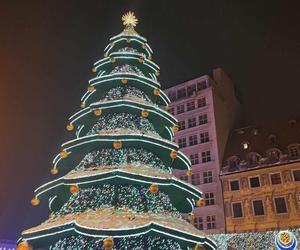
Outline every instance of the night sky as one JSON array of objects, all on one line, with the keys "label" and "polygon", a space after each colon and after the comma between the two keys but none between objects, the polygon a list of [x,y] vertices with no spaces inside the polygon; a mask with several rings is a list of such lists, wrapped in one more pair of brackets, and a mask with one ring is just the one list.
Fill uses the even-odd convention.
[{"label": "night sky", "polygon": [[160,82],[164,88],[211,72],[213,68],[220,67],[230,74],[236,85],[237,91],[244,108],[244,124],[254,123],[267,120],[281,118],[300,113],[299,97],[300,81],[299,57],[300,53],[300,28],[299,1],[260,1],[193,0],[186,1],[172,0],[138,0],[76,1],[72,0],[56,1],[1,1],[0,5],[0,81],[1,85],[0,96],[1,127],[0,134],[0,238],[17,239],[22,229],[35,225],[44,220],[48,213],[46,206],[32,207],[30,201],[34,189],[52,177],[49,172],[53,156],[58,152],[62,143],[72,137],[65,129],[68,117],[79,109],[80,98],[86,89],[89,80],[92,76],[90,70],[92,63],[101,58],[110,37],[122,31],[121,15],[128,10],[134,10],[139,20],[137,31],[147,39],[154,52],[154,60],[161,68]]}]

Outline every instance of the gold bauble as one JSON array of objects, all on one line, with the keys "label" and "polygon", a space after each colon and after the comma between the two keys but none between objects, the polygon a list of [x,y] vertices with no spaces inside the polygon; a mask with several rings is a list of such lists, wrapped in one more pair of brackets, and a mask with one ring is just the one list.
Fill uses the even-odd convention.
[{"label": "gold bauble", "polygon": [[153,90],[154,95],[158,95],[156,96],[160,95],[160,90],[161,89],[157,88]]},{"label": "gold bauble", "polygon": [[148,58],[150,60],[152,60],[152,55],[149,55]]},{"label": "gold bauble", "polygon": [[81,103],[80,105],[80,109],[81,107],[82,109],[86,107],[85,103]]},{"label": "gold bauble", "polygon": [[17,246],[16,250],[31,250],[32,249],[30,245],[25,241],[21,241],[23,242],[20,242]]},{"label": "gold bauble", "polygon": [[175,124],[172,128],[173,132],[175,132],[175,133],[179,131],[179,127],[176,125]]},{"label": "gold bauble", "polygon": [[89,92],[95,91],[93,90],[95,89],[93,85],[89,85],[87,89],[88,91]]},{"label": "gold bauble", "polygon": [[187,176],[192,176],[193,173],[192,170],[193,169],[189,169],[186,173]]},{"label": "gold bauble", "polygon": [[194,213],[190,212],[192,213],[189,213],[187,217],[189,221],[193,221],[195,217]]},{"label": "gold bauble", "polygon": [[68,131],[72,131],[74,129],[74,125],[70,123],[70,124],[67,125],[66,128]]},{"label": "gold bauble", "polygon": [[53,167],[50,171],[52,175],[56,175],[58,173],[58,169],[55,167]]},{"label": "gold bauble", "polygon": [[113,63],[117,62],[116,61],[116,60],[113,56],[111,59],[110,57],[110,62]]},{"label": "gold bauble", "polygon": [[113,146],[115,149],[119,149],[122,148],[122,142],[120,141],[115,141],[114,143],[113,141]]},{"label": "gold bauble", "polygon": [[74,194],[78,192],[79,191],[79,187],[76,185],[72,185],[72,187],[71,185],[69,189],[72,194]]},{"label": "gold bauble", "polygon": [[108,250],[113,248],[114,244],[113,238],[111,237],[107,237],[109,238],[105,238],[103,241],[103,246],[105,250]]},{"label": "gold bauble", "polygon": [[31,199],[31,204],[34,206],[36,206],[40,204],[40,200],[36,197],[35,197]]},{"label": "gold bauble", "polygon": [[149,112],[147,110],[143,110],[142,112],[141,110],[141,115],[142,117],[147,118],[149,116]]},{"label": "gold bauble", "polygon": [[122,84],[127,84],[128,82],[128,80],[127,79],[123,79],[121,80]]},{"label": "gold bauble", "polygon": [[171,159],[174,159],[172,160],[176,159],[177,155],[177,151],[174,150],[170,152],[170,155]]},{"label": "gold bauble", "polygon": [[125,41],[127,41],[127,43],[131,43],[132,40],[129,38]]},{"label": "gold bauble", "polygon": [[68,156],[68,152],[66,150],[62,150],[59,154],[61,158],[66,158]]},{"label": "gold bauble", "polygon": [[91,71],[92,69],[92,72],[96,73],[95,72],[97,71],[96,67],[92,67]]},{"label": "gold bauble", "polygon": [[204,206],[205,204],[205,199],[203,198],[199,198],[196,204],[198,205],[196,206]]},{"label": "gold bauble", "polygon": [[138,59],[139,63],[144,63],[144,59],[145,58],[141,57]]},{"label": "gold bauble", "polygon": [[206,248],[204,246],[196,244],[196,246],[192,249],[195,250],[206,250]]},{"label": "gold bauble", "polygon": [[154,183],[150,185],[149,190],[151,193],[157,193],[159,190],[158,184]]},{"label": "gold bauble", "polygon": [[104,53],[104,57],[107,57],[109,55],[106,53]]},{"label": "gold bauble", "polygon": [[146,43],[143,43],[142,46],[143,49],[146,49],[147,47]]},{"label": "gold bauble", "polygon": [[102,110],[99,108],[98,108],[93,111],[94,113],[94,115],[99,116],[102,114]]},{"label": "gold bauble", "polygon": [[155,74],[156,76],[160,76],[160,71],[156,71]]}]

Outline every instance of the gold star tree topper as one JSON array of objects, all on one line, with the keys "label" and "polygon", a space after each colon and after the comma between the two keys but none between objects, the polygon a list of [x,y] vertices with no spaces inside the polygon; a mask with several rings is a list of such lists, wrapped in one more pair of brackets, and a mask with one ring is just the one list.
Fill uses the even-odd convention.
[{"label": "gold star tree topper", "polygon": [[135,27],[137,25],[138,21],[139,20],[135,17],[134,12],[128,11],[130,12],[128,12],[122,16],[123,25],[126,27]]}]

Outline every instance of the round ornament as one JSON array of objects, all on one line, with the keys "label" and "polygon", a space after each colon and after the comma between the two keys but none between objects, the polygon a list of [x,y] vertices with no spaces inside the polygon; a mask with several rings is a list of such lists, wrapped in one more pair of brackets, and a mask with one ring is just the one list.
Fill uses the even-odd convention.
[{"label": "round ornament", "polygon": [[65,158],[69,155],[68,154],[66,150],[62,150],[59,154],[61,158]]},{"label": "round ornament", "polygon": [[175,133],[179,131],[179,127],[176,125],[175,124],[172,128],[173,132],[175,132]]},{"label": "round ornament", "polygon": [[147,118],[149,116],[149,112],[147,110],[143,110],[142,112],[141,110],[141,115],[142,117]]},{"label": "round ornament", "polygon": [[108,54],[106,53],[104,53],[104,57],[108,57]]},{"label": "round ornament", "polygon": [[148,58],[150,60],[152,60],[152,55],[149,55]]},{"label": "round ornament", "polygon": [[67,131],[72,131],[74,129],[74,125],[70,123],[70,125],[69,123],[66,127]]},{"label": "round ornament", "polygon": [[86,107],[85,103],[81,103],[80,105],[80,109],[81,107],[82,109]]},{"label": "round ornament", "polygon": [[94,115],[99,116],[102,114],[102,110],[99,108],[98,108],[93,111],[94,113]]},{"label": "round ornament", "polygon": [[122,142],[120,141],[115,141],[114,143],[113,141],[113,146],[115,149],[119,149],[122,148]]},{"label": "round ornament", "polygon": [[193,221],[195,217],[194,213],[190,212],[192,213],[189,213],[187,217],[189,221]]},{"label": "round ornament", "polygon": [[160,90],[161,89],[157,88],[153,90],[154,95],[156,95],[156,96],[160,95]]},{"label": "round ornament", "polygon": [[171,159],[174,159],[172,160],[176,159],[177,155],[177,151],[174,150],[170,152],[170,155]]},{"label": "round ornament", "polygon": [[108,250],[113,248],[114,244],[113,238],[111,237],[107,237],[109,238],[105,238],[103,241],[103,246],[105,250]]},{"label": "round ornament", "polygon": [[17,246],[16,250],[31,250],[32,249],[29,244],[25,241],[21,241],[23,242],[20,242]]},{"label": "round ornament", "polygon": [[53,167],[50,171],[52,175],[56,175],[58,173],[58,169],[55,167]]},{"label": "round ornament", "polygon": [[34,206],[36,206],[40,204],[40,200],[36,197],[35,197],[31,199],[31,204]]},{"label": "round ornament", "polygon": [[89,85],[87,89],[88,91],[89,92],[95,91],[93,90],[95,89],[93,85]]},{"label": "round ornament", "polygon": [[156,76],[160,76],[160,71],[156,71],[155,74]]},{"label": "round ornament", "polygon": [[125,41],[127,41],[127,43],[131,43],[132,40],[129,38]]},{"label": "round ornament", "polygon": [[190,169],[186,172],[187,176],[192,176],[193,173],[191,169]]},{"label": "round ornament", "polygon": [[123,79],[121,80],[122,84],[127,84],[128,82],[128,80],[127,79]]},{"label": "round ornament", "polygon": [[196,204],[198,205],[196,206],[204,206],[205,204],[205,199],[203,198],[199,198]]},{"label": "round ornament", "polygon": [[79,191],[79,187],[76,185],[72,185],[72,187],[71,185],[69,189],[72,194],[74,194],[78,192]]},{"label": "round ornament", "polygon": [[144,59],[145,58],[141,57],[138,59],[139,63],[144,63]]},{"label": "round ornament", "polygon": [[142,46],[143,49],[146,49],[147,47],[146,43],[143,43]]},{"label": "round ornament", "polygon": [[149,190],[151,193],[157,193],[159,190],[158,184],[153,183],[153,184],[150,185]]},{"label": "round ornament", "polygon": [[91,71],[92,69],[92,72],[96,73],[95,72],[97,71],[96,67],[92,67]]},{"label": "round ornament", "polygon": [[113,63],[117,62],[116,61],[116,60],[113,56],[111,59],[110,57],[110,62]]}]

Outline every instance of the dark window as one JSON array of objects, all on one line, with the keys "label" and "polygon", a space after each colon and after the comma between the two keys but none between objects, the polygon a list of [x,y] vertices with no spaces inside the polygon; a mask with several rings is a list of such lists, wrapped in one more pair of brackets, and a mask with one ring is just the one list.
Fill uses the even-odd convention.
[{"label": "dark window", "polygon": [[207,172],[203,172],[203,180],[204,184],[209,183],[211,183],[213,180],[212,175],[212,171],[205,171]]},{"label": "dark window", "polygon": [[187,104],[187,111],[190,111],[195,109],[195,102],[193,101],[188,103]]},{"label": "dark window", "polygon": [[250,180],[250,186],[251,188],[260,187],[260,182],[259,177],[250,177],[249,182]]},{"label": "dark window", "polygon": [[200,108],[206,106],[206,98],[204,97],[203,96],[202,98],[198,99],[197,103],[198,101],[198,108]]},{"label": "dark window", "polygon": [[216,221],[215,216],[207,216],[206,219],[207,225],[207,229],[215,229],[216,227]]},{"label": "dark window", "polygon": [[189,128],[197,126],[196,125],[196,118],[191,118],[189,119],[188,120],[188,126]]},{"label": "dark window", "polygon": [[206,81],[201,81],[203,82],[198,82],[197,85],[197,91],[202,90],[206,88],[207,88],[207,86]]},{"label": "dark window", "polygon": [[294,180],[296,181],[300,181],[300,170],[294,170],[293,172]]},{"label": "dark window", "polygon": [[175,114],[174,109],[173,107],[169,109],[169,113],[173,115]]},{"label": "dark window", "polygon": [[264,215],[264,210],[263,201],[261,200],[254,200],[253,203],[254,214],[255,216],[260,215]]},{"label": "dark window", "polygon": [[191,135],[193,136],[189,136],[189,146],[192,146],[198,144],[197,135]]},{"label": "dark window", "polygon": [[211,160],[211,155],[210,151],[205,151],[201,153],[202,163],[210,162]]},{"label": "dark window", "polygon": [[199,125],[206,124],[208,121],[207,114],[203,114],[205,115],[200,115],[199,118]]},{"label": "dark window", "polygon": [[179,99],[185,97],[186,97],[186,89],[184,88],[180,89],[177,91],[177,98]]},{"label": "dark window", "polygon": [[194,165],[199,164],[199,159],[198,154],[192,154],[194,155],[190,155],[191,164]]},{"label": "dark window", "polygon": [[235,181],[230,181],[230,189],[231,191],[235,191],[240,190],[240,188],[239,181],[237,180],[233,180]]},{"label": "dark window", "polygon": [[233,215],[234,219],[235,218],[243,217],[242,206],[242,204],[240,203],[232,203]]},{"label": "dark window", "polygon": [[270,174],[271,180],[272,185],[281,184],[281,177],[280,173],[276,173],[274,174]]},{"label": "dark window", "polygon": [[179,130],[184,130],[185,128],[185,121],[180,121],[179,120],[178,125]]},{"label": "dark window", "polygon": [[200,143],[204,143],[209,142],[209,133],[207,132],[203,132],[205,133],[200,133]]},{"label": "dark window", "polygon": [[287,213],[287,208],[286,204],[285,199],[284,197],[276,197],[278,198],[274,198],[275,206],[276,209],[276,213],[280,214],[281,213]]},{"label": "dark window", "polygon": [[200,230],[203,230],[203,218],[201,217],[195,217],[194,220],[194,226]]},{"label": "dark window", "polygon": [[200,177],[199,173],[196,173],[192,175],[192,184],[195,185],[200,185]]},{"label": "dark window", "polygon": [[181,105],[177,106],[177,114],[179,114],[184,113],[185,109],[184,110],[184,105]]},{"label": "dark window", "polygon": [[215,200],[214,193],[210,192],[211,193],[205,193],[205,204],[206,206],[213,205],[215,204]]},{"label": "dark window", "polygon": [[179,138],[178,141],[179,148],[183,148],[187,146],[186,143],[186,138]]},{"label": "dark window", "polygon": [[171,101],[175,101],[176,99],[176,92],[174,91],[168,93],[169,98]]},{"label": "dark window", "polygon": [[190,96],[196,91],[196,85],[194,84],[192,85],[187,87],[187,95]]}]

